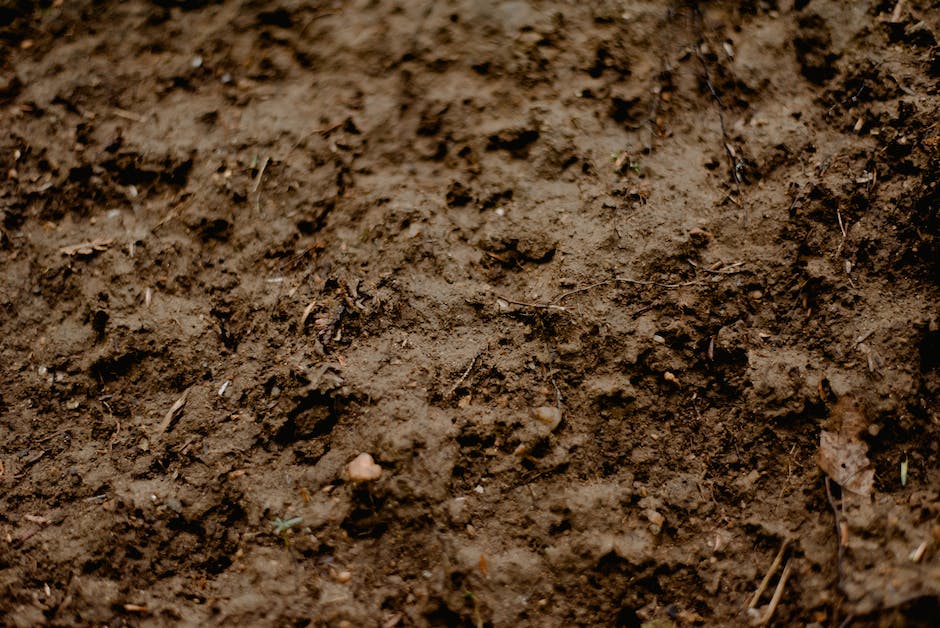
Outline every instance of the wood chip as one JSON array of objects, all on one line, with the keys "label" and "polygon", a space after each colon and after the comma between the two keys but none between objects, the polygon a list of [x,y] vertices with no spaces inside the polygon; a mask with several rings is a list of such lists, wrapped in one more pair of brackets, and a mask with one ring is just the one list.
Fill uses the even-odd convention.
[{"label": "wood chip", "polygon": [[174,403],[166,414],[163,420],[157,429],[157,434],[161,434],[167,431],[171,425],[182,413],[182,411],[188,400],[189,389],[187,389],[178,400]]},{"label": "wood chip", "polygon": [[114,240],[99,238],[92,241],[89,241],[61,248],[60,252],[69,256],[90,256],[97,252],[106,251]]},{"label": "wood chip", "polygon": [[315,300],[309,304],[305,309],[301,317],[301,328],[305,328],[307,324],[308,320],[311,315],[317,304]]}]

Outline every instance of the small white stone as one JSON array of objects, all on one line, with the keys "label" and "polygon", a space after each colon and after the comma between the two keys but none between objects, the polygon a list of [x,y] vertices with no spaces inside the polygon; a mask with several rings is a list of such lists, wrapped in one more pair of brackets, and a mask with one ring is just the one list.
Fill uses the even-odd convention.
[{"label": "small white stone", "polygon": [[561,409],[553,406],[542,406],[533,409],[532,411],[535,418],[541,423],[547,427],[550,431],[554,431],[560,424],[562,417]]},{"label": "small white stone", "polygon": [[374,481],[380,478],[382,474],[382,467],[375,463],[373,457],[367,453],[362,453],[349,463],[346,468],[349,479],[354,482]]}]

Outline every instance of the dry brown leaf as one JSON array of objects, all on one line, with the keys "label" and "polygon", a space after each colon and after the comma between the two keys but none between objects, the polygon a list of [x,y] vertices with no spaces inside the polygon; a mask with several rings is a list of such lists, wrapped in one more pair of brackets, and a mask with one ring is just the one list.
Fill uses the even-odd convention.
[{"label": "dry brown leaf", "polygon": [[844,396],[833,406],[830,416],[829,429],[851,438],[857,438],[868,429],[869,424],[859,403],[853,398],[849,396]]},{"label": "dry brown leaf", "polygon": [[817,462],[822,470],[845,490],[860,495],[870,495],[873,489],[874,471],[867,456],[868,445],[859,437],[868,427],[867,421],[859,405],[849,397],[843,397],[833,408],[830,420],[830,429],[821,431]]},{"label": "dry brown leaf", "polygon": [[857,439],[848,438],[843,435],[823,430],[820,436],[820,446],[817,456],[817,462],[822,470],[845,490],[861,495],[868,495],[872,493],[874,471],[870,466],[865,443]]}]

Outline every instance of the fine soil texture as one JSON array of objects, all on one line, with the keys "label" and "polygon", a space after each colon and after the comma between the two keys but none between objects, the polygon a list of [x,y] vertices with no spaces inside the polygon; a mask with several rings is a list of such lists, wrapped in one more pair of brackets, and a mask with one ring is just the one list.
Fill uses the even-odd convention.
[{"label": "fine soil texture", "polygon": [[0,10],[0,624],[12,626],[694,626],[928,626],[940,618],[940,48],[940,5],[934,0],[759,0],[712,2],[429,0],[151,0],[4,0]]}]

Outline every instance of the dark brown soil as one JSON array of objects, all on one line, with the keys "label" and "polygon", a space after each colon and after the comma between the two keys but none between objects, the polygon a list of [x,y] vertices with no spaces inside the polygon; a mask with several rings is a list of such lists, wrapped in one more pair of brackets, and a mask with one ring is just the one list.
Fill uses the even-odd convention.
[{"label": "dark brown soil", "polygon": [[[622,626],[744,625],[770,617],[770,625],[930,626],[940,615],[940,117],[940,5],[929,0],[678,2],[365,1],[347,2],[6,0],[0,7],[0,265],[0,614],[3,625]],[[824,429],[842,437],[875,473],[870,497],[841,491],[831,457],[816,459]],[[384,470],[377,481],[352,483],[345,466],[366,451]],[[562,410],[555,430],[535,417],[543,406]]]}]

